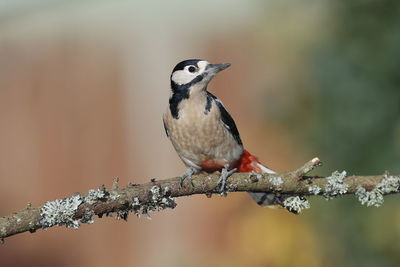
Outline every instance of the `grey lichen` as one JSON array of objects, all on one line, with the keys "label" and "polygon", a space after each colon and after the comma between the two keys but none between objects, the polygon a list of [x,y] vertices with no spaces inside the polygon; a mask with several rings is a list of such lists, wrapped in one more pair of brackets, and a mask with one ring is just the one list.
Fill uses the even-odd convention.
[{"label": "grey lichen", "polygon": [[277,176],[279,177],[270,177],[269,180],[271,184],[275,187],[277,188],[275,189],[280,189],[280,187],[284,182],[281,177]]},{"label": "grey lichen", "polygon": [[103,199],[104,199],[107,197],[107,193],[104,187],[101,187],[101,188],[94,190],[95,189],[90,189],[84,200],[85,202],[89,204],[93,204],[97,201]]},{"label": "grey lichen", "polygon": [[309,186],[308,189],[310,193],[314,195],[318,195],[321,191],[321,188],[317,185],[311,185],[313,186]]},{"label": "grey lichen", "polygon": [[383,204],[384,200],[384,195],[396,192],[399,192],[400,184],[400,177],[389,176],[385,174],[381,182],[377,184],[375,188],[369,191],[367,191],[364,187],[360,186],[355,193],[358,199],[362,205],[366,205],[367,207],[372,206],[378,207]]},{"label": "grey lichen", "polygon": [[152,202],[156,203],[160,197],[161,196],[160,194],[161,188],[159,186],[155,185],[156,186],[151,187],[150,191],[151,193]]},{"label": "grey lichen", "polygon": [[134,197],[132,201],[131,208],[132,212],[138,217],[140,217],[142,213],[141,211],[142,207],[142,206],[138,197]]},{"label": "grey lichen", "polygon": [[400,178],[398,177],[393,176],[389,176],[386,174],[385,173],[383,179],[377,186],[377,187],[383,194],[387,194],[397,192],[399,192],[400,188]]},{"label": "grey lichen", "polygon": [[155,185],[150,188],[149,193],[149,201],[141,202],[138,197],[134,197],[132,202],[131,209],[136,216],[140,217],[143,215],[148,218],[150,218],[149,214],[150,212],[159,211],[169,208],[174,209],[176,206],[175,198],[171,196],[171,189],[168,187],[166,187],[162,190],[161,186]]},{"label": "grey lichen", "polygon": [[[238,188],[237,184],[231,183],[233,184],[227,184],[226,189],[229,193],[230,192],[234,191]],[[221,196],[225,196],[225,194],[221,194]]]},{"label": "grey lichen", "polygon": [[73,228],[77,229],[79,226],[79,221],[73,218],[79,206],[83,201],[82,197],[78,194],[71,197],[63,199],[59,199],[45,203],[41,209],[40,213],[42,218],[39,223],[42,228],[50,227],[56,225],[60,225],[58,226],[64,225],[69,228]]},{"label": "grey lichen", "polygon": [[110,195],[110,199],[112,200],[116,200],[121,196],[119,194],[115,192],[111,192]]},{"label": "grey lichen", "polygon": [[85,212],[82,216],[82,217],[79,222],[81,223],[85,223],[90,224],[94,223],[94,221],[93,217],[95,214],[96,213],[92,210],[88,208],[86,208]]},{"label": "grey lichen", "polygon": [[134,208],[140,206],[140,201],[138,197],[134,197],[132,203],[132,208]]},{"label": "grey lichen", "polygon": [[345,178],[347,174],[346,171],[338,172],[340,171],[336,171],[331,174],[331,176],[327,177],[327,182],[325,186],[325,191],[324,196],[328,199],[329,199],[335,196],[344,194],[347,192],[349,185],[344,182],[344,178]]},{"label": "grey lichen", "polygon": [[297,214],[301,212],[304,209],[309,209],[310,207],[308,200],[303,197],[297,196],[289,196],[291,197],[287,197],[283,202],[284,207],[288,210]]},{"label": "grey lichen", "polygon": [[383,205],[384,200],[383,196],[381,192],[375,188],[374,190],[368,191],[363,187],[359,187],[355,193],[362,205],[366,205],[367,207],[372,206],[379,207],[382,203]]}]

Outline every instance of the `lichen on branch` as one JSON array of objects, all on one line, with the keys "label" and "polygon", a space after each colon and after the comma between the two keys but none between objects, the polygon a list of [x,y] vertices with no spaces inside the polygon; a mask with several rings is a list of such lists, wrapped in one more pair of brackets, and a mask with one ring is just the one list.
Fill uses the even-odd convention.
[{"label": "lichen on branch", "polygon": [[[115,180],[111,188],[107,189],[103,186],[97,189],[90,189],[86,195],[76,194],[70,197],[47,202],[42,205],[34,207],[30,205],[22,210],[0,218],[0,241],[7,237],[28,231],[34,232],[38,229],[45,229],[55,226],[64,226],[77,229],[81,223],[93,223],[95,214],[99,217],[115,214],[117,219],[127,219],[130,212],[139,217],[143,216],[149,217],[151,212],[157,212],[166,209],[172,209],[176,207],[176,197],[204,194],[208,196],[219,193],[219,173],[194,175],[191,183],[185,181],[182,186],[180,177],[171,178],[157,181],[152,178],[150,182],[143,184],[130,184],[124,188],[118,188],[118,180]],[[298,213],[311,207],[306,197],[313,196],[320,196],[330,199],[343,195],[350,194],[356,195],[361,204],[369,206],[378,206],[382,204],[384,195],[398,193],[400,189],[400,176],[387,174],[372,176],[347,176],[345,171],[339,172],[335,171],[329,177],[305,176],[311,171],[322,163],[318,158],[314,158],[295,171],[284,173],[270,174],[248,173],[235,173],[227,179],[227,192],[265,192],[273,194],[280,199],[279,203],[291,212]]]}]

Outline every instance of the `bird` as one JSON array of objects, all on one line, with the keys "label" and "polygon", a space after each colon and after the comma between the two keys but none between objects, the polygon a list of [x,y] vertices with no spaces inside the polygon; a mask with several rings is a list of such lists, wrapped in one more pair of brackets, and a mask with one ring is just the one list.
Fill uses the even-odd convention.
[{"label": "bird", "polygon": [[[214,95],[207,90],[210,81],[220,72],[230,67],[230,63],[213,64],[205,60],[197,59],[188,59],[179,63],[173,68],[170,78],[170,92],[169,103],[163,117],[163,121],[166,134],[170,140],[178,155],[187,168],[181,178],[181,186],[185,179],[191,180],[192,175],[202,172],[212,173],[218,170],[222,173],[218,182],[221,194],[225,194],[226,180],[232,173],[237,172],[275,173],[274,171],[261,164],[258,159],[244,148],[240,135],[234,120],[221,101]],[[279,200],[273,193],[255,192],[250,192],[251,197],[261,206],[279,205]]]}]

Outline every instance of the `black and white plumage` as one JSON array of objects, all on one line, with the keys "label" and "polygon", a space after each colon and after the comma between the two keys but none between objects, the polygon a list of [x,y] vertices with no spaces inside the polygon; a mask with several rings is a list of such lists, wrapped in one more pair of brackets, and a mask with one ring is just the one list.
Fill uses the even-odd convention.
[{"label": "black and white plumage", "polygon": [[230,64],[211,64],[206,61],[198,60],[187,60],[178,64],[174,69],[171,75],[171,94],[169,102],[169,106],[163,117],[165,128],[170,139],[178,154],[186,165],[197,171],[203,170],[212,171],[221,170],[225,165],[232,169],[235,163],[239,160],[243,150],[242,143],[235,123],[221,102],[213,95],[206,90],[208,84],[215,75],[220,71],[230,66]]},{"label": "black and white plumage", "polygon": [[[259,163],[255,157],[243,149],[243,144],[239,132],[233,119],[220,100],[215,96],[207,91],[208,84],[217,73],[229,67],[231,64],[212,64],[204,60],[192,59],[183,61],[176,65],[171,74],[171,93],[168,107],[163,117],[165,131],[179,156],[188,168],[183,178],[189,177],[193,174],[202,171],[210,172],[217,171],[222,171],[221,179],[221,188],[224,189],[227,176],[231,174],[230,170],[248,171],[273,172]],[[269,194],[261,193],[251,193],[252,197],[261,205],[268,205],[272,203],[272,199]]]},{"label": "black and white plumage", "polygon": [[209,92],[207,90],[207,102],[206,109],[207,111],[207,107],[211,107],[211,103],[216,103],[219,109],[221,117],[221,120],[228,129],[233,136],[237,142],[238,144],[242,145],[242,141],[239,133],[235,123],[233,119],[229,113],[225,108],[222,102],[215,96]]}]

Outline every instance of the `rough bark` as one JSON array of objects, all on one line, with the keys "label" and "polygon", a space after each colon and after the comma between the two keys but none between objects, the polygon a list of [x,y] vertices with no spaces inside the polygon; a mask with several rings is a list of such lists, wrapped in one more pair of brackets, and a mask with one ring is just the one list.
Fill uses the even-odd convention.
[{"label": "rough bark", "polygon": [[[219,173],[194,175],[191,184],[187,180],[181,185],[180,177],[171,178],[162,180],[153,180],[144,184],[130,184],[124,188],[118,188],[118,181],[114,181],[113,185],[109,190],[102,186],[98,189],[91,190],[85,195],[76,195],[66,198],[48,202],[39,206],[29,206],[22,210],[0,218],[0,240],[10,236],[28,231],[34,232],[38,229],[51,227],[55,225],[78,228],[80,223],[93,223],[93,215],[100,217],[116,213],[117,219],[126,219],[130,211],[139,216],[148,216],[149,212],[159,211],[168,208],[176,207],[175,197],[188,196],[195,194],[204,194],[208,195],[220,193],[218,183]],[[346,176],[345,172],[334,172],[330,177],[304,176],[320,164],[319,158],[315,158],[293,172],[274,174],[236,173],[228,178],[227,187],[227,192],[267,192],[274,193],[277,197],[282,196],[282,205],[292,212],[297,213],[310,206],[305,197],[312,195],[322,196],[326,198],[332,198],[339,195],[350,194],[355,194],[362,204],[369,206],[378,206],[383,203],[383,195],[398,193],[400,185],[400,176],[386,174],[371,176]]]}]

